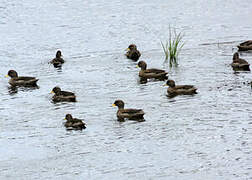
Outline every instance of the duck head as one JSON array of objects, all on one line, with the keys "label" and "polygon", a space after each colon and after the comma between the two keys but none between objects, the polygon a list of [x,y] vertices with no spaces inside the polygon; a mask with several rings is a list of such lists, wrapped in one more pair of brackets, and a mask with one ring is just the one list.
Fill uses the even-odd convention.
[{"label": "duck head", "polygon": [[239,59],[239,55],[237,51],[235,54],[234,52],[233,59],[234,60]]},{"label": "duck head", "polygon": [[59,95],[61,91],[60,87],[57,86],[53,88],[51,92],[52,93],[56,93],[54,94]]},{"label": "duck head", "polygon": [[137,50],[137,46],[134,44],[130,44],[126,50],[128,51]]},{"label": "duck head", "polygon": [[117,106],[119,109],[123,109],[124,107],[124,102],[121,100],[116,100],[112,105],[113,107]]},{"label": "duck head", "polygon": [[175,87],[175,81],[173,80],[168,80],[166,83],[167,86],[171,87]]},{"label": "duck head", "polygon": [[131,50],[137,50],[137,46],[135,44],[131,44],[127,47]]},{"label": "duck head", "polygon": [[141,68],[142,70],[146,70],[147,66],[146,62],[144,61],[139,61],[137,66]]},{"label": "duck head", "polygon": [[69,121],[73,120],[73,118],[71,114],[66,114],[65,119],[65,120]]},{"label": "duck head", "polygon": [[6,75],[6,77],[10,77],[13,78],[18,77],[18,75],[16,71],[14,70],[10,70],[8,71],[8,75]]},{"label": "duck head", "polygon": [[62,55],[60,50],[59,49],[56,53],[56,58],[61,58]]}]

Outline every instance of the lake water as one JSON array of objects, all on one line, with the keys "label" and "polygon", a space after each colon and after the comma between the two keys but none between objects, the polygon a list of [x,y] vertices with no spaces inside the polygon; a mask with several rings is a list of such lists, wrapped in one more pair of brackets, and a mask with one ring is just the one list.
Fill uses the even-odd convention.
[{"label": "lake water", "polygon": [[[130,0],[126,1],[113,0],[105,2],[97,1],[43,0],[39,1],[25,0],[0,0],[0,91],[1,95],[0,108],[0,179],[137,179],[221,179],[252,179],[252,92],[249,83],[252,79],[250,73],[234,73],[230,65],[233,53],[237,51],[236,45],[245,40],[252,39],[252,5],[250,0],[210,1],[183,0],[173,1]],[[166,69],[169,73],[169,78],[174,80],[179,84],[194,84],[198,89],[198,94],[193,96],[180,96],[170,99],[165,96],[167,88],[162,86],[164,82],[154,81],[139,85],[137,63],[125,58],[124,51],[130,43],[135,43],[142,54],[140,60],[145,60],[149,67]],[[174,27],[185,34],[183,39],[186,43],[179,57],[179,67],[170,69],[164,59],[160,41],[168,40],[169,26]],[[116,99],[124,100],[126,108],[144,108],[146,121],[139,123],[128,121],[121,123],[116,120],[116,109],[111,106]],[[14,92],[9,89],[8,79],[4,77],[10,69],[14,69],[22,76],[34,76],[38,78],[39,89],[28,89],[20,88]],[[52,104],[50,91],[57,85],[63,90],[76,92],[78,102]],[[66,113],[70,113],[75,117],[83,119],[88,126],[84,131],[67,131],[63,125]],[[60,70],[47,63],[55,56],[57,49],[61,49],[66,62]],[[244,53],[240,56],[252,63],[252,54]]]}]

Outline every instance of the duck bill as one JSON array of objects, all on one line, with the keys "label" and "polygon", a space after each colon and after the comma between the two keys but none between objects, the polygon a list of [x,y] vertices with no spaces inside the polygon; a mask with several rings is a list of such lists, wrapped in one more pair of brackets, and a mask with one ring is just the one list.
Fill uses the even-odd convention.
[{"label": "duck bill", "polygon": [[163,84],[163,86],[169,86],[167,84]]},{"label": "duck bill", "polygon": [[112,103],[112,107],[115,107],[117,105],[113,104]]},{"label": "duck bill", "polygon": [[140,66],[136,65],[137,68],[140,68],[138,67]]},{"label": "duck bill", "polygon": [[52,94],[54,94],[54,91],[49,92]]},{"label": "duck bill", "polygon": [[126,51],[130,51],[130,49],[128,48],[126,49],[124,50]]},{"label": "duck bill", "polygon": [[6,78],[10,77],[8,76],[10,75],[5,75]]}]

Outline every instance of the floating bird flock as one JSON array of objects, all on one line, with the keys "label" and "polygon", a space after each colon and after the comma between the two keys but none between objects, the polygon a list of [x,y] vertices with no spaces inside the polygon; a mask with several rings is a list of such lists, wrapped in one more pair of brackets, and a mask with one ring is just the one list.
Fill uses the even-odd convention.
[{"label": "floating bird flock", "polygon": [[[140,81],[146,83],[148,79],[162,80],[167,80],[165,85],[168,86],[167,93],[169,97],[173,97],[179,95],[190,95],[197,94],[197,89],[192,85],[176,85],[174,80],[168,80],[168,74],[165,70],[157,69],[147,69],[147,65],[145,61],[139,61],[137,66],[141,68],[139,72]],[[111,105],[119,107],[116,114],[118,121],[125,121],[125,119],[132,120],[140,122],[145,121],[144,116],[145,112],[141,109],[134,109],[130,108],[126,109],[124,107],[125,103],[121,100],[117,100]],[[15,88],[20,86],[27,87],[36,87],[38,79],[34,77],[18,76],[18,73],[14,70],[9,70],[6,76],[11,78],[9,81],[10,86]],[[76,97],[74,93],[66,91],[63,91],[57,86],[52,89],[51,93],[55,93],[52,97],[52,101],[56,103],[59,102],[76,102]],[[81,119],[73,118],[71,114],[67,114],[65,117],[66,122],[64,124],[67,130],[81,130],[86,128],[86,125]],[[249,64],[246,60],[240,58],[237,51],[233,56],[233,61],[231,65],[234,70],[241,70],[250,71]],[[136,61],[140,58],[141,54],[137,49],[137,47],[135,44],[131,44],[127,49],[127,53],[125,55],[130,59]],[[53,67],[60,67],[65,62],[62,57],[62,54],[60,50],[58,50],[54,59],[49,62],[55,66]],[[252,50],[252,40],[244,42],[237,46],[239,51],[245,51]],[[252,88],[252,82],[251,85]]]}]

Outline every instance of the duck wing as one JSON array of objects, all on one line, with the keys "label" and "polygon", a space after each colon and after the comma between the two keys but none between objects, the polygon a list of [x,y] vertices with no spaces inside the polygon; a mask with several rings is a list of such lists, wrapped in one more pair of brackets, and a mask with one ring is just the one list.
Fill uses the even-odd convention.
[{"label": "duck wing", "polygon": [[37,86],[36,82],[40,79],[36,79],[35,77],[31,77],[19,76],[21,77],[11,78],[9,82],[12,86]]},{"label": "duck wing", "polygon": [[161,73],[165,73],[165,70],[157,69],[153,68],[151,69],[147,69],[146,68],[145,73],[153,73],[157,74]]},{"label": "duck wing", "polygon": [[192,85],[178,85],[177,84],[176,89],[190,89],[195,87]]},{"label": "duck wing", "polygon": [[64,62],[65,61],[61,58],[55,58],[48,63],[53,64],[54,67],[56,68],[61,67]]},{"label": "duck wing", "polygon": [[242,43],[241,43],[237,46],[239,51],[245,51],[252,50],[252,40],[247,40],[249,41],[246,41]]},{"label": "duck wing", "polygon": [[238,47],[238,51],[245,51],[252,50],[252,45],[247,46],[245,45],[243,46],[236,46]]},{"label": "duck wing", "polygon": [[240,43],[240,46],[251,46],[252,44],[252,40],[247,40],[249,41],[246,41],[242,43]]},{"label": "duck wing", "polygon": [[34,77],[30,77],[20,76],[12,79],[15,79],[13,80],[20,81],[25,81],[36,80],[36,78]]},{"label": "duck wing", "polygon": [[77,118],[73,118],[72,122],[73,121],[75,123],[81,123],[86,124],[84,123],[83,122],[82,120]]},{"label": "duck wing", "polygon": [[117,116],[120,118],[127,118],[131,120],[142,119],[143,119],[144,114],[145,114],[143,110],[141,109],[125,109],[121,110],[118,110]]},{"label": "duck wing", "polygon": [[75,94],[71,92],[65,91],[61,91],[61,95],[66,96],[75,96]]},{"label": "duck wing", "polygon": [[169,95],[170,96],[172,97],[178,95],[188,95],[197,94],[196,90],[198,89],[193,86],[189,85],[181,85],[184,86],[180,88],[174,87],[176,88],[169,88],[168,87],[167,92]]},{"label": "duck wing", "polygon": [[168,73],[163,70],[159,69],[145,69],[147,70],[142,70],[139,72],[139,76],[145,78],[149,79],[153,78],[162,80],[167,79],[168,79],[167,75]]},{"label": "duck wing", "polygon": [[141,109],[124,109],[120,111],[123,113],[132,114],[139,113],[143,113],[144,114],[143,110]]},{"label": "duck wing", "polygon": [[189,89],[178,89],[177,92],[178,94],[182,94],[187,95],[196,94],[196,92],[197,88],[191,88]]},{"label": "duck wing", "polygon": [[141,54],[138,50],[130,50],[132,51],[128,51],[126,54],[126,55],[128,58],[136,61],[140,58]]},{"label": "duck wing", "polygon": [[66,126],[67,130],[74,130],[72,129],[77,130],[85,129],[86,128],[85,123],[84,123],[80,120],[76,121],[75,119],[72,121],[67,121],[65,124],[65,128]]},{"label": "duck wing", "polygon": [[75,118],[74,117],[72,126],[76,128],[86,128],[85,125],[86,125],[82,120]]},{"label": "duck wing", "polygon": [[76,102],[76,96],[68,96],[58,95],[60,96],[54,95],[52,98],[53,102],[57,103],[58,102]]},{"label": "duck wing", "polygon": [[66,91],[62,91],[61,90],[60,95],[56,95],[56,93],[52,98],[53,102],[76,102],[76,97],[74,93]]},{"label": "duck wing", "polygon": [[52,64],[56,64],[55,63],[57,64],[60,63],[64,63],[64,62],[63,58],[55,58],[49,62]]},{"label": "duck wing", "polygon": [[248,62],[246,60],[238,58],[240,59],[236,60],[239,64],[248,64]]},{"label": "duck wing", "polygon": [[249,66],[251,65],[247,64],[233,63],[231,65],[234,71],[244,70],[245,71],[250,71],[250,67]]}]

